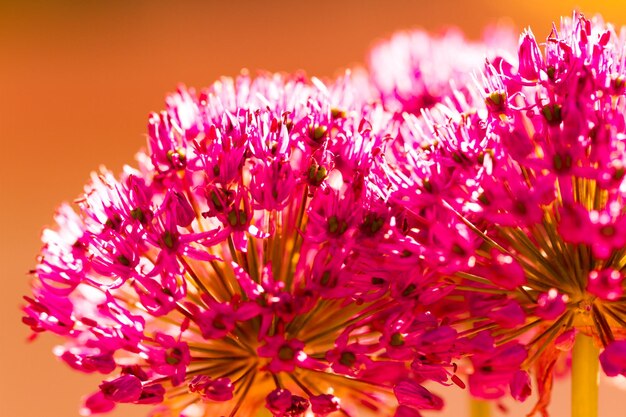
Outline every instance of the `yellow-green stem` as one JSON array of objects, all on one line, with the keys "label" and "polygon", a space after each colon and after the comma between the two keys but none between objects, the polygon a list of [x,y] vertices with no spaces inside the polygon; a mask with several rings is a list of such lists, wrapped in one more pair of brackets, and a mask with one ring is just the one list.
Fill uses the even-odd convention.
[{"label": "yellow-green stem", "polygon": [[470,399],[470,417],[491,417],[491,404],[486,400],[479,399],[472,397]]},{"label": "yellow-green stem", "polygon": [[598,362],[599,349],[592,338],[582,333],[578,333],[573,350],[572,359],[572,399],[571,404],[572,408],[571,417],[598,417],[598,378],[599,360]]}]

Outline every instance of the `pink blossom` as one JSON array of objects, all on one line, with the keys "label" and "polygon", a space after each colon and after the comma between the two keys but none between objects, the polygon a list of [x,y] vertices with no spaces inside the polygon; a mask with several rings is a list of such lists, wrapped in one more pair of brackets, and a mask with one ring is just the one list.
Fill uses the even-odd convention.
[{"label": "pink blossom", "polygon": [[519,68],[519,75],[527,80],[536,81],[539,77],[539,73],[543,63],[543,59],[535,38],[531,30],[530,29],[522,33],[518,52]]},{"label": "pink blossom", "polygon": [[324,416],[340,409],[338,398],[332,395],[328,394],[323,394],[310,397],[311,408],[313,412],[317,415]]},{"label": "pink blossom", "polygon": [[[465,268],[478,247],[468,228],[456,222],[457,237],[436,225],[423,236],[400,223],[419,221],[403,211],[391,195],[403,176],[387,158],[386,147],[398,133],[398,118],[354,89],[368,80],[343,77],[333,85],[298,76],[265,74],[253,79],[244,73],[236,79],[224,79],[202,91],[181,87],[167,98],[166,110],[148,117],[148,153],[139,153],[137,169],[127,168],[119,178],[105,170],[93,175],[75,211],[64,205],[56,217],[58,229],[46,231],[32,296],[27,298],[24,321],[34,332],[51,331],[67,340],[58,353],[69,366],[81,371],[108,374],[99,394],[88,397],[84,413],[109,411],[115,403],[158,404],[157,409],[185,415],[196,405],[206,413],[255,415],[265,400],[268,409],[277,416],[301,416],[309,410],[322,416],[342,410],[355,415],[374,406],[391,416],[397,410],[393,388],[403,381],[432,379],[444,385],[456,381],[457,333],[436,312],[438,302],[456,290],[454,283],[442,283],[422,271],[420,241],[443,242],[444,249],[431,248],[441,266],[449,259],[451,271]],[[348,388],[331,391],[326,374],[344,381]],[[431,182],[446,196],[445,183]],[[360,401],[362,391],[368,396],[368,406]],[[440,406],[434,398],[424,406]]]},{"label": "pink blossom", "polygon": [[398,402],[402,405],[418,409],[431,409],[438,410],[443,408],[443,400],[431,393],[427,389],[415,382],[410,380],[404,380],[394,387],[394,392],[398,398]]},{"label": "pink blossom", "polygon": [[527,354],[526,350],[520,345],[515,343],[494,348],[487,353],[474,355],[471,359],[474,370],[469,379],[470,392],[475,396],[482,398],[499,398],[504,394],[505,390],[516,376],[516,373]]},{"label": "pink blossom", "polygon": [[108,400],[102,392],[98,391],[83,400],[84,405],[81,411],[84,414],[89,414],[87,415],[105,413],[113,410],[115,406],[115,402]]},{"label": "pink blossom", "polygon": [[131,402],[136,401],[140,398],[142,390],[142,385],[140,380],[134,375],[124,375],[111,381],[105,381],[100,385],[100,389],[106,398],[115,402]]},{"label": "pink blossom", "polygon": [[566,304],[568,297],[564,294],[560,294],[557,290],[553,288],[546,293],[540,294],[537,301],[537,305],[536,314],[542,318],[548,320],[554,319],[560,316],[566,309]]},{"label": "pink blossom", "polygon": [[293,397],[290,391],[283,389],[277,388],[268,394],[266,401],[266,408],[270,411],[275,415],[281,415],[281,413],[285,413],[291,406]]},{"label": "pink blossom", "polygon": [[296,366],[310,366],[315,363],[313,360],[309,359],[303,351],[304,343],[296,339],[286,340],[281,336],[274,336],[265,338],[266,344],[258,348],[258,353],[260,357],[266,357],[271,359],[267,367],[270,372],[290,372],[294,370]]},{"label": "pink blossom", "polygon": [[619,299],[624,292],[622,283],[624,279],[623,274],[617,270],[609,268],[598,271],[594,270],[590,272],[588,278],[587,291],[605,300],[613,301]]},{"label": "pink blossom", "polygon": [[525,371],[519,370],[514,375],[510,383],[511,396],[515,399],[521,402],[524,402],[532,392],[531,382],[529,374]]},{"label": "pink blossom", "polygon": [[215,401],[227,401],[233,398],[233,392],[234,388],[229,378],[223,378],[213,379],[205,375],[198,375],[189,382],[189,388],[190,392],[199,392],[203,399]]},{"label": "pink blossom", "polygon": [[621,375],[626,376],[626,341],[622,340],[620,341],[616,341],[608,345],[600,355],[599,358],[603,371],[609,376],[614,376]]},{"label": "pink blossom", "polygon": [[98,353],[91,350],[75,348],[73,349],[67,350],[60,354],[60,358],[73,368],[83,372],[90,373],[96,371],[105,374],[109,374],[115,369],[116,365],[111,353]]}]

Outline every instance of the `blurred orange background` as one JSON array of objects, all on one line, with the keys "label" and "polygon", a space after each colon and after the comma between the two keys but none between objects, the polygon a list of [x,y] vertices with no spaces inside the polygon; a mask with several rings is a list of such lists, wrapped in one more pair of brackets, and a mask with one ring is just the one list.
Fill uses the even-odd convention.
[{"label": "blurred orange background", "polygon": [[[530,25],[539,39],[549,34],[551,22],[577,8],[589,15],[599,13],[618,25],[626,24],[626,9],[622,2],[570,1],[416,1],[320,0],[310,3],[291,1],[177,1],[88,1],[0,1],[0,192],[0,270],[1,274],[0,415],[4,417],[76,417],[81,396],[97,388],[99,378],[74,372],[53,357],[50,350],[58,340],[47,334],[28,345],[29,328],[20,324],[21,295],[28,293],[28,270],[34,266],[42,227],[52,222],[53,211],[60,202],[77,197],[92,170],[103,164],[118,172],[124,163],[132,164],[134,152],[145,144],[145,127],[148,111],[162,109],[164,95],[182,82],[190,86],[204,87],[221,75],[236,75],[241,68],[289,71],[304,69],[309,75],[332,76],[342,69],[362,62],[372,42],[398,29],[418,27],[434,30],[457,25],[471,38],[478,38],[484,25],[506,19],[519,30]],[[601,394],[601,417],[624,416],[623,410],[614,405],[625,394],[604,381]],[[569,394],[567,382],[558,383],[554,397],[553,416],[569,416]],[[458,389],[452,389],[445,416],[465,416],[466,395]],[[120,407],[112,416],[145,416],[146,407]],[[513,406],[510,416],[522,416],[531,404]]]}]

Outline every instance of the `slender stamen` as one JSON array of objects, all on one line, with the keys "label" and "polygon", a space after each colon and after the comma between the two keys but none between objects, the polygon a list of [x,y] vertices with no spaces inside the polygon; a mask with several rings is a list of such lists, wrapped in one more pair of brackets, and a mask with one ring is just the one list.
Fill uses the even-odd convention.
[{"label": "slender stamen", "polygon": [[294,230],[293,242],[291,248],[287,261],[286,275],[284,278],[285,284],[287,288],[291,288],[293,283],[295,263],[294,257],[300,248],[301,240],[301,232],[303,229],[303,222],[307,207],[308,190],[308,186],[304,184],[303,192]]},{"label": "slender stamen", "polygon": [[[232,235],[229,235],[227,241],[228,239],[228,245],[232,260],[236,263],[243,267],[240,262],[239,260],[238,253],[235,247],[234,242]],[[247,269],[245,268],[248,273]]]},{"label": "slender stamen", "polygon": [[292,373],[289,373],[288,375],[302,390],[307,396],[313,396],[314,394]]},{"label": "slender stamen", "polygon": [[[239,409],[242,405],[256,377],[257,372],[255,367],[251,367],[245,374],[245,376],[248,380],[243,391],[240,395],[235,406],[229,415],[229,417],[234,417]],[[250,374],[248,373],[253,372]]]},{"label": "slender stamen", "polygon": [[607,347],[607,344],[615,340],[611,328],[603,314],[598,306],[594,303],[591,307],[592,307],[592,315],[594,324],[598,330],[598,333],[602,342],[603,346]]},{"label": "slender stamen", "polygon": [[184,256],[180,255],[177,257],[185,269],[187,273],[192,279],[196,286],[200,289],[206,294],[211,296],[215,299],[215,295],[210,291],[188,263]]},{"label": "slender stamen", "polygon": [[485,330],[489,330],[494,329],[498,327],[498,325],[494,323],[487,323],[477,327],[475,327],[458,333],[460,337],[465,337],[473,335],[481,332]]},{"label": "slender stamen", "polygon": [[498,340],[496,343],[497,345],[501,345],[506,343],[517,338],[521,335],[532,329],[543,322],[543,319],[537,319],[513,331],[507,331],[503,330],[496,334],[506,334],[507,336]]}]

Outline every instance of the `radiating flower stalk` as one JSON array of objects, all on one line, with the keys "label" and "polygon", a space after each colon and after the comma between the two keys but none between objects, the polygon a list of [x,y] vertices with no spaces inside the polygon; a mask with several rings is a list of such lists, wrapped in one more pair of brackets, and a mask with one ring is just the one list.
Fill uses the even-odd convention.
[{"label": "radiating flower stalk", "polygon": [[[567,356],[572,354],[573,416],[596,416],[598,359],[607,376],[626,375],[626,212],[624,208],[626,163],[626,36],[601,22],[576,14],[551,32],[545,44],[538,44],[530,30],[522,33],[516,58],[507,36],[486,37],[485,44],[469,44],[455,32],[433,39],[421,32],[397,35],[388,43],[379,43],[371,54],[371,82],[362,71],[327,83],[301,76],[265,74],[222,79],[201,92],[183,88],[167,97],[167,109],[148,118],[148,150],[137,155],[138,168],[127,167],[119,178],[105,170],[95,174],[75,209],[63,204],[56,214],[57,228],[43,231],[43,247],[24,320],[35,332],[52,331],[68,340],[54,352],[73,369],[108,375],[96,392],[85,399],[83,414],[104,413],[121,403],[150,404],[152,416],[372,416],[419,417],[421,409],[442,409],[443,401],[422,385],[427,381],[470,388],[472,417],[487,417],[494,401],[508,394],[523,402],[531,394],[534,375],[538,401],[531,413],[547,415],[553,377],[567,369]],[[483,71],[467,72],[484,62]]]}]

